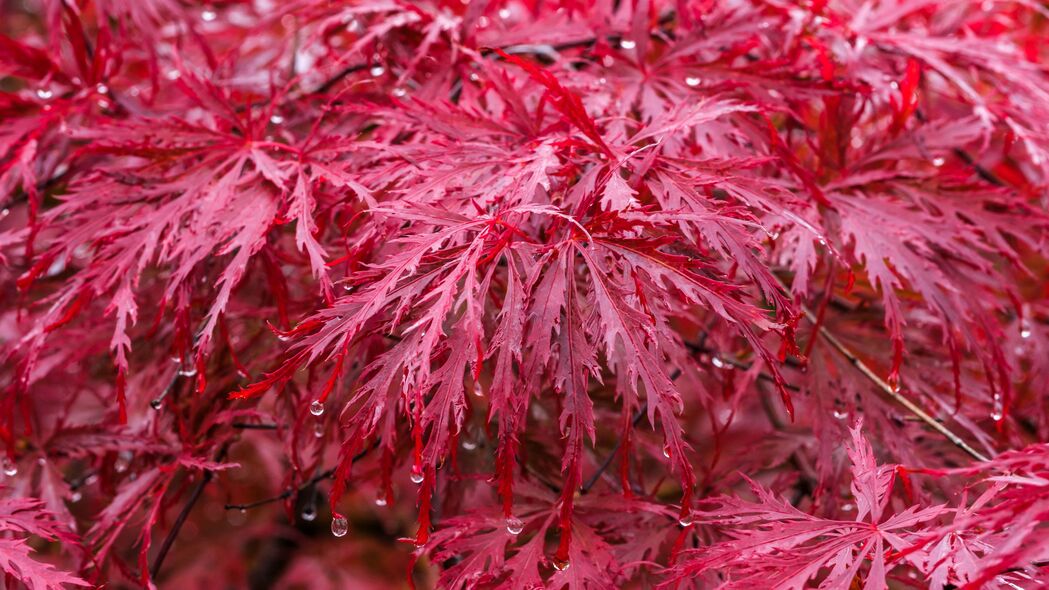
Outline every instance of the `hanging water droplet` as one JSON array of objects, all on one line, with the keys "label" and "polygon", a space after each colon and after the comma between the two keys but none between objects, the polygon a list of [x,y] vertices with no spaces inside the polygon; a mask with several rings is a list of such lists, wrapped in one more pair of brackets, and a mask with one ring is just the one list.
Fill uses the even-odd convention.
[{"label": "hanging water droplet", "polygon": [[470,439],[464,439],[462,442],[462,447],[466,450],[471,451],[477,449],[477,443]]},{"label": "hanging water droplet", "polygon": [[498,11],[498,15],[501,19],[505,19],[503,20],[509,19],[512,14],[510,9],[508,8],[503,8]]},{"label": "hanging water droplet", "polygon": [[1003,403],[1001,395],[996,392],[993,397],[992,410],[990,415],[992,419],[997,422],[1002,420],[1004,416]]},{"label": "hanging water droplet", "polygon": [[387,500],[385,496],[380,494],[380,495],[376,497],[375,502],[376,506],[383,507],[387,506]]},{"label": "hanging water droplet", "polygon": [[404,88],[400,87],[398,87],[393,89],[392,94],[396,97],[402,97],[406,96],[407,92]]},{"label": "hanging water droplet", "polygon": [[682,516],[681,516],[678,522],[681,527],[687,527],[693,524],[693,518],[691,512]]},{"label": "hanging water droplet", "polygon": [[688,76],[685,80],[686,85],[690,87],[695,87],[699,86],[701,82],[700,78],[692,76]]},{"label": "hanging water droplet", "polygon": [[270,122],[274,125],[278,125],[282,124],[284,121],[284,117],[278,114],[273,114],[270,118]]},{"label": "hanging water droplet", "polygon": [[201,14],[201,19],[206,22],[211,22],[215,20],[217,16],[216,12],[210,8],[205,8]]},{"label": "hanging water droplet", "polygon": [[848,417],[848,412],[836,409],[832,411],[834,417],[839,420],[843,420]]},{"label": "hanging water droplet", "polygon": [[371,76],[376,77],[382,76],[385,72],[384,66],[379,65],[375,65],[370,68],[369,72]]},{"label": "hanging water droplet", "polygon": [[307,505],[301,512],[300,516],[303,521],[310,522],[314,521],[316,519],[317,515],[316,507],[311,505]]},{"label": "hanging water droplet", "polygon": [[109,90],[107,86],[104,84],[100,83],[96,85],[96,93],[101,94],[107,94]]},{"label": "hanging water droplet", "polygon": [[75,491],[71,494],[70,498],[70,502],[72,503],[76,503],[78,502],[82,499],[83,495],[80,491]]},{"label": "hanging water droplet", "polygon": [[54,92],[49,88],[43,87],[36,90],[36,94],[40,99],[45,100],[52,98]]},{"label": "hanging water droplet", "polygon": [[669,444],[665,444],[663,447],[662,452],[664,457],[668,459],[670,458],[671,454],[671,452]]},{"label": "hanging water droplet", "polygon": [[937,157],[932,160],[932,164],[936,167],[940,167],[944,165],[945,161],[945,159],[941,157]]},{"label": "hanging water droplet", "polygon": [[332,534],[336,537],[344,537],[348,532],[348,520],[342,516],[337,516],[332,519],[331,526]]},{"label": "hanging water droplet", "polygon": [[524,523],[520,519],[515,516],[511,516],[506,519],[506,529],[509,534],[514,535],[519,535],[523,531],[524,527]]},{"label": "hanging water droplet", "polygon": [[114,462],[113,470],[119,473],[123,473],[127,471],[130,466],[131,461],[133,457],[132,453],[128,451],[121,451]]},{"label": "hanging water droplet", "polygon": [[711,359],[711,362],[715,368],[724,368],[727,364],[717,356],[713,356]]},{"label": "hanging water droplet", "polygon": [[421,484],[424,480],[424,476],[422,468],[418,466],[413,467],[410,475],[410,479],[413,483],[417,484]]},{"label": "hanging water droplet", "polygon": [[897,380],[898,381],[894,381],[890,384],[890,388],[893,393],[899,393],[901,390],[901,385],[899,381]]},{"label": "hanging water droplet", "polygon": [[169,70],[165,73],[165,77],[169,80],[175,80],[181,77],[181,72],[175,69],[171,69],[173,70]]},{"label": "hanging water droplet", "polygon": [[556,558],[552,560],[553,567],[559,571],[563,571],[567,570],[570,566],[569,561]]},{"label": "hanging water droplet", "polygon": [[323,423],[319,422],[314,425],[314,434],[315,438],[322,438],[325,432]]},{"label": "hanging water droplet", "polygon": [[1030,338],[1032,334],[1032,330],[1031,325],[1026,316],[1021,320],[1020,329],[1020,337],[1024,339]]},{"label": "hanging water droplet", "polygon": [[636,42],[630,39],[622,39],[619,44],[621,48],[627,50],[634,49],[636,46]]},{"label": "hanging water droplet", "polygon": [[476,82],[480,80],[480,78],[478,74],[473,72],[469,74],[469,80],[473,82]]},{"label": "hanging water droplet", "polygon": [[3,473],[7,476],[12,477],[18,475],[18,468],[16,463],[12,461],[10,457],[4,457],[2,463],[2,467]]},{"label": "hanging water droplet", "polygon": [[160,410],[164,401],[160,398],[156,398],[152,400],[151,399],[150,404],[151,408],[155,410]]},{"label": "hanging water droplet", "polygon": [[310,413],[315,416],[320,416],[325,412],[324,405],[318,400],[314,400],[310,406]]}]

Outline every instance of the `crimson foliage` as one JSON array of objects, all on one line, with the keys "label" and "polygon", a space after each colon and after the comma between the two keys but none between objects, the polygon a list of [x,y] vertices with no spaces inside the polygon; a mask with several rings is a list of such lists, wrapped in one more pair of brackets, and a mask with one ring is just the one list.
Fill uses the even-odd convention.
[{"label": "crimson foliage", "polygon": [[234,0],[212,4],[170,0],[25,0],[0,3],[0,359],[0,426],[6,478],[0,496],[0,566],[9,580],[37,590],[106,583],[107,587],[389,587],[393,580],[440,588],[1034,588],[1049,579],[1049,284],[1045,249],[1049,175],[1049,14],[1040,2],[895,0],[511,0]]}]

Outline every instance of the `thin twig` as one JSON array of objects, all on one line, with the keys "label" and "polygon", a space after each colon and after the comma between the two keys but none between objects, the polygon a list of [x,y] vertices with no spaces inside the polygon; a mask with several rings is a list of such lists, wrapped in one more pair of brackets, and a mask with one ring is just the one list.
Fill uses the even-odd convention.
[{"label": "thin twig", "polygon": [[[579,492],[582,494],[587,494],[602,475],[610,466],[622,445],[622,438],[619,438],[616,442],[606,457],[598,468],[584,484]],[[635,413],[631,422],[632,426],[636,426],[644,416],[647,410],[648,403],[646,400],[638,409]]]},{"label": "thin twig", "polygon": [[[196,503],[203,494],[204,489],[214,476],[214,471],[206,469],[200,481],[194,488],[161,545],[150,571],[150,578],[155,579],[158,575],[160,569],[178,534]],[[221,462],[225,457],[228,447],[228,442],[216,453],[215,462]]]},{"label": "thin twig", "polygon": [[[330,478],[335,474],[336,468],[332,467],[316,475],[297,487],[291,487],[287,488],[278,495],[248,503],[240,504],[226,504],[224,509],[231,510],[245,510],[254,508],[285,500],[293,495],[303,491],[326,479]],[[362,450],[353,457],[354,462],[358,461],[378,445],[378,440],[376,443],[366,449]]]},{"label": "thin twig", "polygon": [[[870,380],[881,392],[906,409],[931,428],[941,434],[957,447],[978,461],[984,462],[989,460],[987,456],[972,447],[959,436],[927,413],[906,397],[902,395],[877,374],[828,329],[823,325],[818,324],[814,313],[805,306],[801,306],[801,310],[806,317],[814,326],[818,326],[818,333],[840,354],[862,374]],[[790,292],[782,281],[776,276],[777,281],[784,292]]]}]

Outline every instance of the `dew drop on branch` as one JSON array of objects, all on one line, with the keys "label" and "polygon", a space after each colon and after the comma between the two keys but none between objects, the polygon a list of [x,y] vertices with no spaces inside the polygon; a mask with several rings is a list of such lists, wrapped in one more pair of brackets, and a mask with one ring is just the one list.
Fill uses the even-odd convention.
[{"label": "dew drop on branch", "polygon": [[318,400],[314,400],[310,406],[310,413],[315,416],[320,416],[325,412],[324,405]]},{"label": "dew drop on branch", "polygon": [[997,422],[1002,420],[1004,416],[1004,411],[1002,398],[1000,394],[996,393],[993,395],[992,410],[990,415],[993,420]]}]

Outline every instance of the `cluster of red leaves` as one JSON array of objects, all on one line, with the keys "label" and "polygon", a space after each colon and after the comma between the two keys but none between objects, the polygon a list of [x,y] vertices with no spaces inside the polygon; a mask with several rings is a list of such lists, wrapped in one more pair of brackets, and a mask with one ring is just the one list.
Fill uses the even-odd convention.
[{"label": "cluster of red leaves", "polygon": [[[1049,13],[1040,3],[907,0],[591,0],[326,0],[187,2],[168,0],[27,0],[0,4],[0,429],[7,483],[0,493],[0,568],[34,590],[90,583],[120,586],[385,587],[408,566],[419,585],[447,588],[777,587],[1033,587],[1049,579],[1049,434],[1049,260],[1045,259],[1049,176]],[[23,533],[56,543],[48,556],[77,576],[30,558]]]}]

